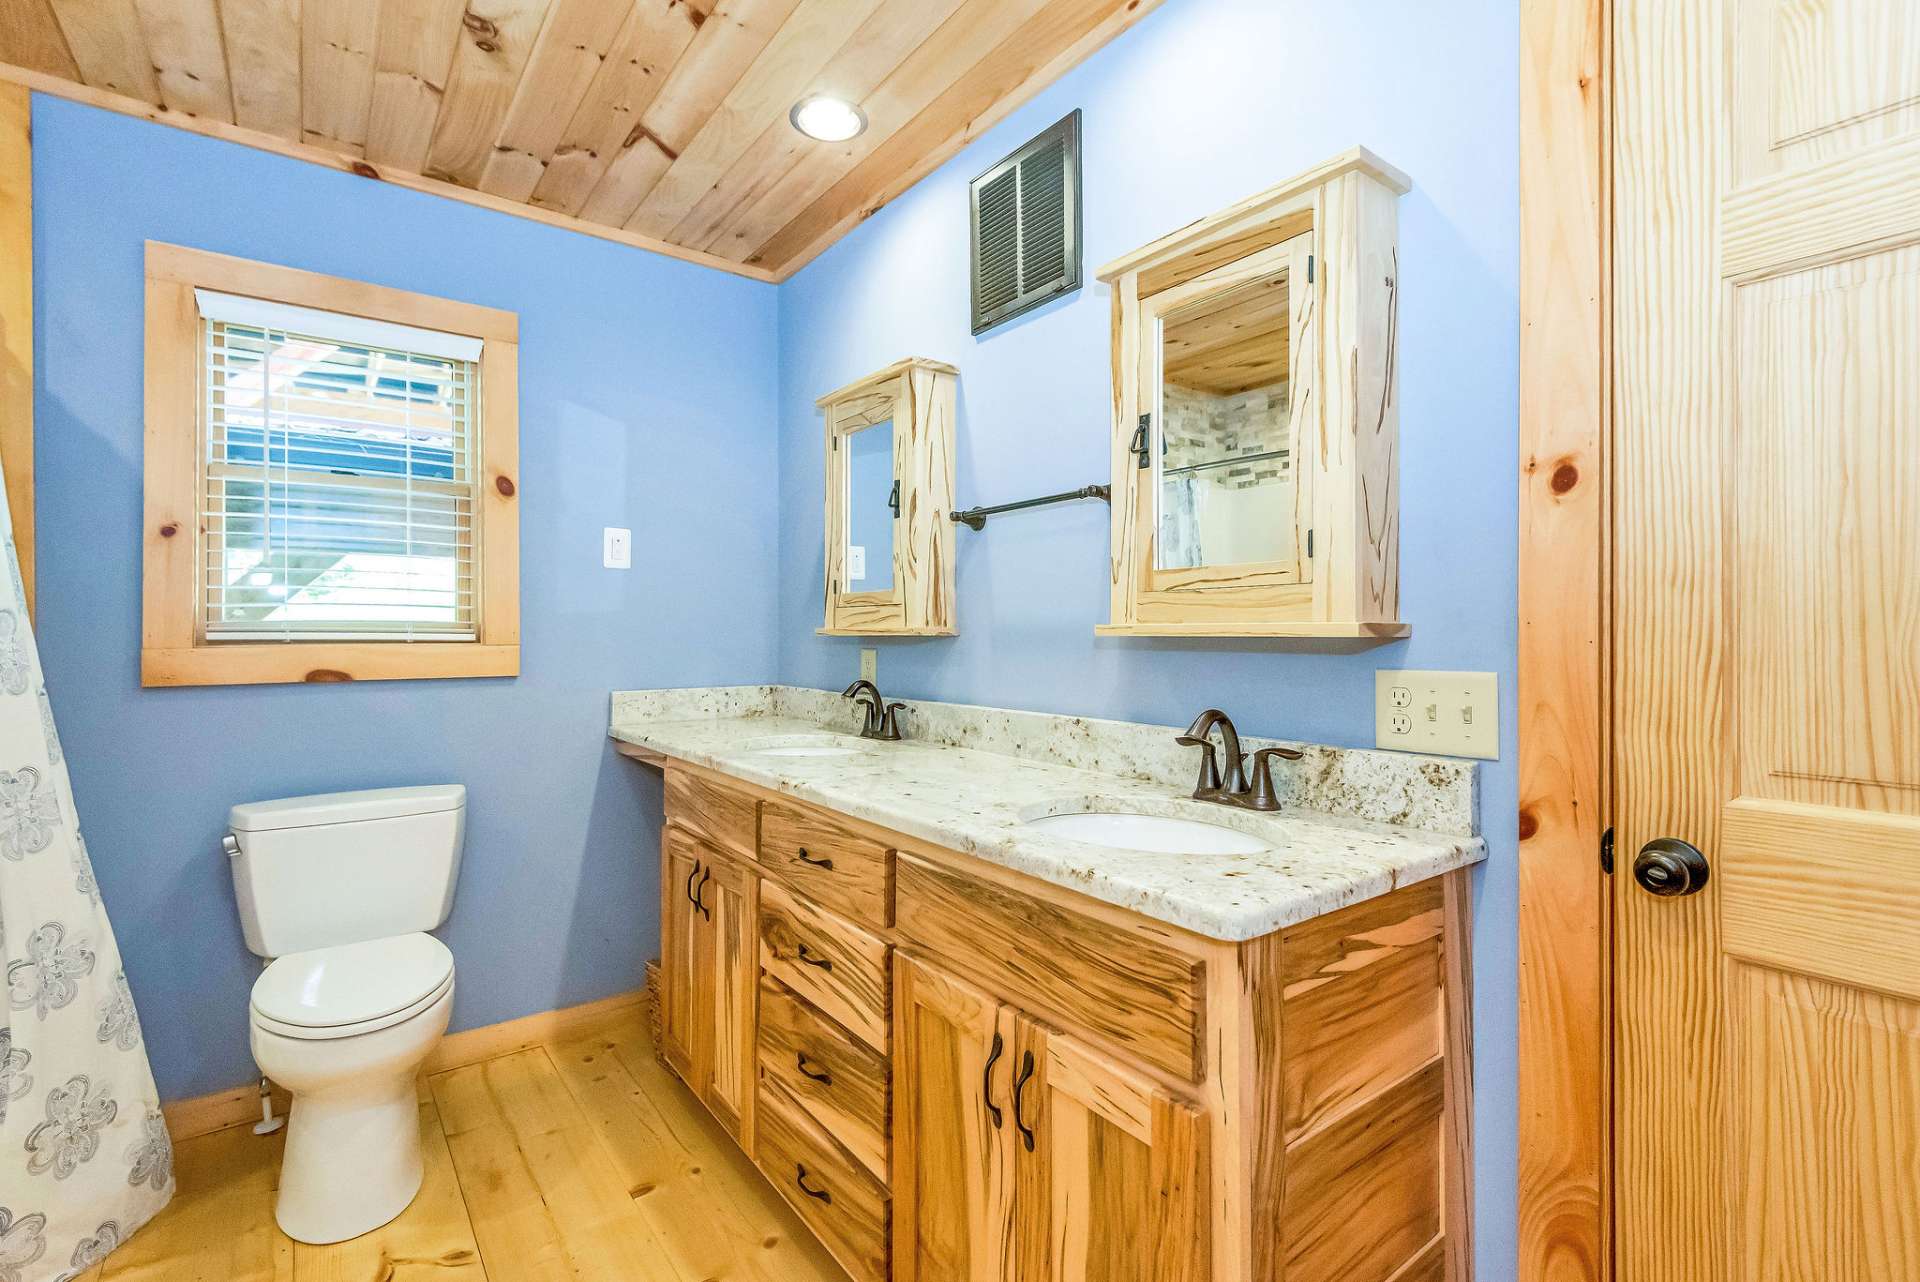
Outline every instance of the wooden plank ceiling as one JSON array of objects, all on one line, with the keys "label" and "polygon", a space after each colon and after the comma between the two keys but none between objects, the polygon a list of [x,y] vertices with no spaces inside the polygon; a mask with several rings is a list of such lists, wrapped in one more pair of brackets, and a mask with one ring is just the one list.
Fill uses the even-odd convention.
[{"label": "wooden plank ceiling", "polygon": [[[128,110],[103,94],[135,100],[146,116],[302,153],[416,187],[451,187],[601,234],[775,280],[789,275],[988,127],[1156,6],[1160,0],[0,0],[0,61],[95,90],[90,99]],[[859,138],[835,145],[804,138],[787,121],[792,104],[817,92],[860,103],[871,124]]]}]

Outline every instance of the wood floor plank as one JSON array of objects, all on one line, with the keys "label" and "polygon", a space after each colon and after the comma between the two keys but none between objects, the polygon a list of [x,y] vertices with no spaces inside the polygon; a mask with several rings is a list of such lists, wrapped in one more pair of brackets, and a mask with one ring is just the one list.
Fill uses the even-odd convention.
[{"label": "wood floor plank", "polygon": [[518,1282],[522,1279],[700,1279],[674,1266],[650,1224],[640,1214],[615,1163],[567,1090],[544,1049],[536,1048],[435,1076],[433,1086],[452,1158],[490,1282]]},{"label": "wood floor plank", "polygon": [[488,1282],[436,1107],[430,1101],[419,1106],[423,1145],[424,1175],[421,1190],[404,1213],[389,1224],[349,1241],[325,1246],[294,1244],[294,1269],[297,1282]]},{"label": "wood floor plank", "polygon": [[845,1274],[693,1096],[657,1063],[644,1021],[637,1017],[600,1035],[554,1045],[550,1050],[557,1070],[621,1171],[637,1207],[690,1277],[760,1282],[844,1282]]},{"label": "wood floor plank", "polygon": [[243,1125],[185,1141],[176,1146],[175,1163],[178,1191],[170,1206],[106,1260],[100,1282],[291,1282],[294,1268],[292,1242],[279,1231],[272,1216],[285,1130],[263,1139]]}]

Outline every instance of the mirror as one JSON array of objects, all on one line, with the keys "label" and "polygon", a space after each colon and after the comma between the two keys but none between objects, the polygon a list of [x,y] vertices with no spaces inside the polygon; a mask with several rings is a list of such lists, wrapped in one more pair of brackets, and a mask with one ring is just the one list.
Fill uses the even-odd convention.
[{"label": "mirror", "polygon": [[1169,570],[1291,562],[1297,559],[1290,381],[1289,272],[1284,270],[1196,300],[1162,316],[1156,486],[1158,508],[1157,569]]},{"label": "mirror", "polygon": [[891,592],[894,578],[894,524],[898,513],[899,491],[894,472],[894,425],[890,419],[852,432],[847,438],[847,527],[846,572],[849,593]]}]

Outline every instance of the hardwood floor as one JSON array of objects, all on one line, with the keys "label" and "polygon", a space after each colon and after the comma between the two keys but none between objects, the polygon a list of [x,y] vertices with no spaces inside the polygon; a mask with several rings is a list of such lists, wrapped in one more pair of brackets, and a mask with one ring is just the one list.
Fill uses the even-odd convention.
[{"label": "hardwood floor", "polygon": [[845,1282],[845,1275],[686,1089],[656,1062],[641,1008],[631,1008],[597,1034],[526,1049],[426,1078],[420,1108],[427,1168],[422,1191],[398,1220],[350,1242],[322,1247],[293,1243],[273,1223],[273,1202],[284,1132],[263,1140],[243,1125],[183,1141],[176,1154],[180,1191],[167,1211],[80,1282],[561,1282]]}]

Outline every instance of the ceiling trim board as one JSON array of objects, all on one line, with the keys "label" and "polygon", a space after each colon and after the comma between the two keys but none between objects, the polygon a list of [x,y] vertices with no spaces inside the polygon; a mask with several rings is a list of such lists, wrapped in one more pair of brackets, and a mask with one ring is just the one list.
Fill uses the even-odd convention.
[{"label": "ceiling trim board", "polygon": [[617,228],[602,226],[399,169],[386,168],[315,145],[297,142],[220,121],[188,116],[155,105],[11,64],[0,63],[0,82],[15,83],[33,91],[341,171],[405,189],[449,199],[515,217],[625,245],[765,283],[778,283],[784,276]]}]

